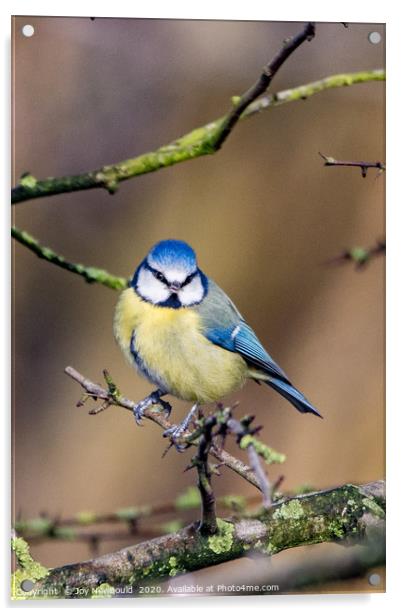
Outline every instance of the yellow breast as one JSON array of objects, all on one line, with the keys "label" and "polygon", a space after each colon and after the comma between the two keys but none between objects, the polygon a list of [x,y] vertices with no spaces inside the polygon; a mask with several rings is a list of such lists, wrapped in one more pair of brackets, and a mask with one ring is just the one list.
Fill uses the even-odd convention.
[{"label": "yellow breast", "polygon": [[140,299],[132,288],[122,292],[116,308],[114,324],[115,337],[128,361],[135,366],[135,361],[130,346],[132,336],[135,332],[135,349],[146,370],[148,378],[158,385],[165,384],[168,392],[181,399],[205,403],[219,400],[244,384],[248,374],[247,364],[240,356],[215,345],[207,340],[201,331],[201,324],[199,314],[190,308],[175,309],[155,306]]}]

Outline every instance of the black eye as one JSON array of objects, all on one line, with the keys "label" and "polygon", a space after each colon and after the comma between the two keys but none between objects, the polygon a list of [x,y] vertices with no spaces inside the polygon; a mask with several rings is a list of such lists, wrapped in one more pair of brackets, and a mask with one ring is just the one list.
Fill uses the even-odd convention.
[{"label": "black eye", "polygon": [[167,284],[167,280],[166,279],[161,272],[155,270],[154,272],[153,270],[153,275],[159,280],[164,283]]},{"label": "black eye", "polygon": [[188,275],[186,279],[184,281],[182,286],[184,286],[190,283],[193,279],[197,273],[198,272],[193,272],[192,274]]}]

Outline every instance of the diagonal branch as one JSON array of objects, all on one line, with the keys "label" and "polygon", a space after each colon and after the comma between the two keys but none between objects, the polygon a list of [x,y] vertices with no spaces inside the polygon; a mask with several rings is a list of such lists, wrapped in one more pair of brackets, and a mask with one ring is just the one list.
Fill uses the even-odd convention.
[{"label": "diagonal branch", "polygon": [[[64,372],[81,385],[86,392],[81,400],[78,404],[80,406],[89,398],[102,401],[101,405],[96,409],[90,411],[90,414],[97,414],[110,406],[116,406],[121,407],[133,412],[137,405],[136,403],[123,396],[116,390],[112,393],[99,385],[86,378],[72,367],[67,367]],[[256,488],[260,490],[260,483],[254,472],[240,460],[236,458],[224,450],[212,445],[209,452],[220,462],[242,477]],[[154,403],[143,411],[143,416],[157,424],[165,431],[173,427],[166,417],[162,404]],[[190,439],[193,435],[189,432],[184,432],[180,439],[176,439],[179,444],[183,444],[198,445],[198,439]],[[284,456],[261,443],[261,446],[268,450],[270,462],[283,462]]]},{"label": "diagonal branch", "polygon": [[[124,587],[130,595],[137,594],[143,581],[159,581],[216,564],[237,559],[247,554],[257,552],[269,556],[292,547],[324,542],[362,543],[369,542],[382,542],[385,516],[385,483],[380,481],[360,486],[348,484],[335,488],[282,500],[273,504],[272,508],[242,519],[218,519],[218,532],[214,535],[206,537],[198,530],[198,524],[193,524],[173,533],[163,536],[87,561],[52,569],[39,579],[35,577],[30,596],[38,598],[46,596],[72,596],[91,597],[107,585],[112,595]],[[14,592],[27,596],[21,589],[15,588]]]},{"label": "diagonal branch", "polygon": [[264,67],[260,76],[256,83],[251,87],[237,100],[233,109],[226,115],[216,136],[211,142],[216,150],[220,148],[231,132],[248,106],[266,91],[274,77],[283,64],[298,47],[306,41],[310,41],[315,35],[315,26],[312,22],[308,22],[301,32],[294,37],[285,42],[284,46],[275,56],[269,64]]},{"label": "diagonal branch", "polygon": [[[12,204],[18,203],[32,199],[96,188],[103,188],[112,194],[116,191],[120,182],[201,156],[215,153],[238,121],[251,116],[268,108],[299,100],[304,100],[324,90],[368,82],[385,80],[385,71],[380,69],[332,75],[316,81],[254,100],[267,88],[269,83],[259,93],[260,80],[241,97],[233,97],[235,107],[226,115],[193,130],[176,140],[153,151],[91,171],[77,175],[47,178],[39,180],[29,173],[23,175],[19,184],[12,189]],[[302,32],[288,42],[271,63],[275,72],[293,51],[305,40],[305,30],[312,27],[308,24]],[[273,79],[268,75],[262,79],[262,85]]]},{"label": "diagonal branch", "polygon": [[30,250],[39,257],[70,272],[77,274],[83,277],[88,283],[92,283],[96,282],[114,290],[121,290],[127,287],[128,283],[127,279],[115,276],[104,270],[96,267],[85,266],[81,264],[72,263],[54,251],[50,248],[41,245],[38,240],[31,235],[26,231],[13,226],[11,230],[12,237]]}]

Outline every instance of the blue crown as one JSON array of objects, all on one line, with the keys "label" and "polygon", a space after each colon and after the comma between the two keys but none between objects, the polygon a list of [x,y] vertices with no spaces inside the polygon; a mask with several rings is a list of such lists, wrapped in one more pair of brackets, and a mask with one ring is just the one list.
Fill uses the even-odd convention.
[{"label": "blue crown", "polygon": [[193,249],[186,243],[183,241],[170,239],[161,241],[151,248],[146,259],[151,267],[161,268],[162,269],[172,267],[181,267],[187,271],[194,271],[197,267],[196,255]]}]

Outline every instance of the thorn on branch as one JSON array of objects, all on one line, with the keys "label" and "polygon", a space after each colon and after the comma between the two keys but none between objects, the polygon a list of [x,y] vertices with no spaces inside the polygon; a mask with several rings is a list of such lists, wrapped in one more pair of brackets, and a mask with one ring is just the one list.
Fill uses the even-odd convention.
[{"label": "thorn on branch", "polygon": [[382,162],[378,161],[374,162],[358,161],[352,161],[336,160],[335,158],[325,155],[318,151],[319,156],[324,160],[324,166],[342,166],[357,167],[361,169],[361,173],[363,178],[367,177],[368,168],[375,168],[379,170],[377,176],[384,172],[386,168]]}]

